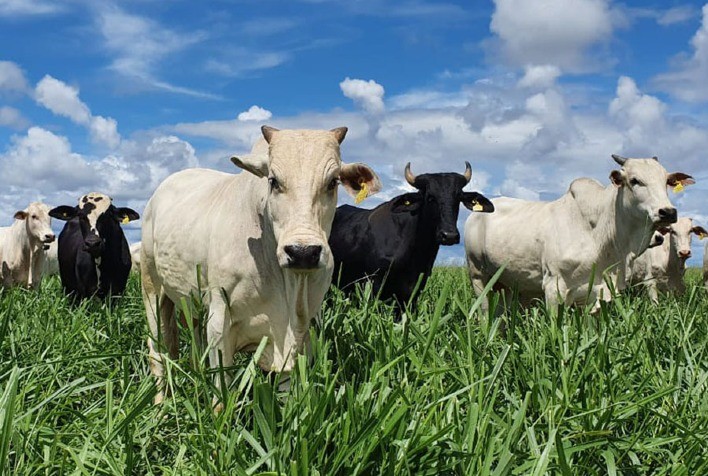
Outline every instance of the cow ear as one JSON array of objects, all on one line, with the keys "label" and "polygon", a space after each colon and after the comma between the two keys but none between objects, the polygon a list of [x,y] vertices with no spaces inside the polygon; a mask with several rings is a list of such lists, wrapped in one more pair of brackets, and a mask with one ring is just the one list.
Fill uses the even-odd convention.
[{"label": "cow ear", "polygon": [[346,191],[352,196],[356,196],[359,201],[380,191],[382,186],[379,178],[375,172],[368,166],[362,163],[344,164],[341,165],[339,178]]},{"label": "cow ear", "polygon": [[680,184],[683,186],[695,184],[695,180],[691,176],[684,173],[678,172],[668,174],[667,179],[667,186],[676,186]]},{"label": "cow ear", "polygon": [[706,231],[703,227],[699,226],[694,226],[691,231],[695,234],[701,239],[708,237],[708,231]]},{"label": "cow ear", "polygon": [[623,186],[624,182],[624,176],[622,171],[617,170],[613,170],[610,174],[609,178],[610,178],[611,182],[617,187],[619,187]]},{"label": "cow ear", "polygon": [[480,212],[489,213],[495,210],[494,206],[491,201],[478,192],[463,192],[461,201],[465,207],[471,210],[476,212]]},{"label": "cow ear", "polygon": [[18,211],[14,214],[14,218],[17,220],[24,220],[27,218],[28,214],[26,211]]},{"label": "cow ear", "polygon": [[114,213],[120,223],[125,224],[129,223],[130,221],[134,221],[139,219],[140,217],[138,213],[131,209],[126,207],[121,207],[116,209]]},{"label": "cow ear", "polygon": [[337,127],[339,128],[331,129],[331,131],[340,145],[343,141],[348,131],[348,127]]},{"label": "cow ear", "polygon": [[78,211],[78,207],[64,206],[58,206],[49,211],[49,215],[53,218],[59,219],[60,220],[67,221],[75,217]]},{"label": "cow ear", "polygon": [[231,157],[231,160],[236,166],[253,174],[260,178],[267,176],[269,171],[268,162],[268,155],[256,155],[252,154],[239,157]]},{"label": "cow ear", "polygon": [[391,212],[396,213],[413,212],[419,209],[422,202],[422,194],[418,193],[407,193],[396,197],[392,200],[391,207]]}]

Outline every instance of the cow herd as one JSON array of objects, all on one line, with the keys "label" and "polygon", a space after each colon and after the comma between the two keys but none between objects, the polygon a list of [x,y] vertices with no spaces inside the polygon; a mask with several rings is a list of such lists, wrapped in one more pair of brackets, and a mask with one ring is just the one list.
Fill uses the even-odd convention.
[{"label": "cow herd", "polygon": [[[208,308],[208,318],[195,334],[199,347],[207,346],[210,364],[230,366],[236,351],[262,349],[258,363],[264,371],[292,372],[297,356],[307,350],[310,324],[317,315],[331,283],[350,293],[356,283],[368,280],[379,299],[393,301],[397,318],[416,306],[416,290],[425,286],[440,247],[461,242],[457,224],[460,203],[473,212],[465,223],[464,246],[472,287],[478,295],[488,286],[508,297],[515,293],[524,306],[539,298],[550,304],[585,304],[595,308],[629,285],[644,285],[655,303],[661,291],[684,291],[683,276],[693,234],[706,237],[708,232],[688,218],[680,217],[668,198],[667,187],[678,189],[695,181],[682,172],[668,173],[656,158],[628,158],[612,155],[619,168],[611,172],[609,186],[587,178],[575,179],[561,198],[546,203],[500,197],[491,201],[479,193],[465,190],[473,173],[468,162],[463,173],[429,173],[414,175],[408,163],[403,175],[415,192],[402,194],[370,210],[347,205],[336,207],[339,186],[359,201],[381,190],[381,181],[366,163],[343,163],[339,149],[348,129],[318,130],[280,130],[265,126],[250,154],[230,159],[243,173],[232,174],[197,168],[177,172],[161,182],[148,202],[142,217],[142,241],[129,247],[120,225],[141,218],[133,209],[115,206],[108,195],[93,192],[80,197],[77,205],[52,208],[37,202],[15,213],[13,226],[0,229],[0,281],[3,287],[19,285],[35,289],[56,258],[64,292],[75,301],[91,297],[120,296],[124,291],[131,267],[140,269],[143,300],[150,332],[148,343],[150,366],[159,386],[156,402],[164,399],[164,359],[178,357],[178,322],[183,321],[184,303],[199,296]],[[49,217],[66,222],[56,244]]]}]

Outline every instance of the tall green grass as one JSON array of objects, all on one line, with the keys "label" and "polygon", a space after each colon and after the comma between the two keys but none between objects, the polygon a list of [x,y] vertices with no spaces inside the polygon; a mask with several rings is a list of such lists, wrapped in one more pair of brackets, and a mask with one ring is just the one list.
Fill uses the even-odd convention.
[{"label": "tall green grass", "polygon": [[321,325],[312,328],[312,358],[300,357],[288,392],[278,391],[278,381],[258,371],[249,355],[237,357],[232,388],[224,394],[224,412],[212,412],[213,379],[221,370],[208,370],[190,350],[188,331],[182,330],[181,358],[167,366],[172,395],[160,406],[151,405],[155,389],[149,374],[146,347],[147,332],[137,279],[131,278],[127,296],[113,309],[94,301],[73,309],[62,296],[57,279],[46,280],[39,294],[17,289],[0,292],[0,469],[7,474],[283,474],[296,475],[367,474],[708,474],[708,298],[694,272],[689,277],[689,292],[681,298],[667,297],[655,308],[641,294],[622,296],[593,317],[578,308],[549,313],[541,306],[522,311],[511,309],[504,336],[497,321],[475,311],[475,303],[464,268],[437,268],[423,294],[417,312],[394,324],[392,308],[372,299],[369,289],[350,299],[333,290],[322,308]]}]

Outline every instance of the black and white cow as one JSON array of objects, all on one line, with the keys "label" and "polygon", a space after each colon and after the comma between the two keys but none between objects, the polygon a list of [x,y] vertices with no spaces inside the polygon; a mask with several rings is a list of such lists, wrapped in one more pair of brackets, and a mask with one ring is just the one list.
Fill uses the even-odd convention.
[{"label": "black and white cow", "polygon": [[101,298],[123,294],[131,267],[131,259],[129,247],[120,224],[139,219],[138,213],[129,208],[113,206],[111,197],[104,194],[93,192],[80,197],[78,206],[60,206],[50,210],[50,216],[66,222],[58,238],[58,256],[60,276],[65,293],[77,299],[84,299],[95,295]]},{"label": "black and white cow", "polygon": [[408,303],[422,274],[421,290],[431,273],[440,245],[455,245],[461,240],[457,225],[460,203],[472,211],[491,212],[495,209],[487,198],[476,192],[466,192],[462,190],[471,180],[471,165],[466,162],[465,174],[451,173],[434,173],[415,176],[410,169],[410,163],[405,166],[405,179],[418,191],[401,195],[370,210],[344,205],[337,208],[329,241],[335,261],[333,282],[346,291],[352,291],[353,283],[368,279],[372,280],[373,290],[383,300],[394,298],[398,304],[399,311]]}]

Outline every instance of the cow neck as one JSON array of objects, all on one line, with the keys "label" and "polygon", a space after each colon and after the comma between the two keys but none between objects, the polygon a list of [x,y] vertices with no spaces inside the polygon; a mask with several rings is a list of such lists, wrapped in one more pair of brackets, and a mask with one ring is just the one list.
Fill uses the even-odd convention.
[{"label": "cow neck", "polygon": [[416,229],[416,237],[412,251],[411,256],[415,258],[412,262],[424,264],[425,269],[432,268],[439,250],[440,244],[436,241],[435,233],[439,224],[437,220],[427,215],[425,211],[425,206],[423,206],[420,215],[417,217],[418,221]]},{"label": "cow neck", "polygon": [[26,263],[30,263],[32,255],[38,252],[41,248],[42,243],[38,240],[33,240],[27,231],[26,226],[26,222],[23,220],[15,220],[15,221],[10,228],[10,234],[12,241],[17,247],[19,251],[16,256],[21,261],[17,264],[23,265]]},{"label": "cow neck", "polygon": [[679,250],[676,246],[675,241],[669,235],[666,239],[670,242],[667,259],[667,274],[670,276],[682,276],[685,272],[685,261],[680,259],[677,252]]}]

